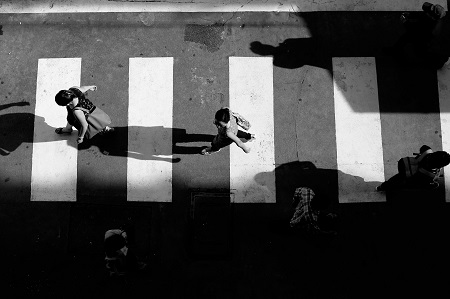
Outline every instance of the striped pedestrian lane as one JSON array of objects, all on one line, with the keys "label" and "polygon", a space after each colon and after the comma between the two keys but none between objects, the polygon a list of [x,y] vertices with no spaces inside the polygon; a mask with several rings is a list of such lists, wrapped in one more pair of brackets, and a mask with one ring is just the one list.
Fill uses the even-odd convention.
[{"label": "striped pedestrian lane", "polygon": [[[81,58],[52,58],[48,59],[39,59],[37,76],[35,117],[32,162],[31,185],[31,201],[76,201],[77,167],[77,155],[76,130],[71,136],[55,134],[54,130],[49,130],[48,126],[55,128],[64,127],[66,123],[66,109],[57,106],[55,102],[55,94],[60,90],[80,85],[81,63]],[[44,118],[45,123],[38,121],[39,117]]]},{"label": "striped pedestrian lane", "polygon": [[[251,151],[248,155],[235,145],[230,148],[230,187],[234,192],[234,202],[271,203],[276,202],[275,189],[275,176],[274,172],[275,164],[274,144],[273,89],[273,67],[272,58],[262,57],[229,57],[230,109],[244,115],[252,125],[250,132],[256,136],[255,140],[250,143]],[[255,176],[262,172],[267,172],[272,175],[263,182],[255,182]]]},{"label": "striped pedestrian lane", "polygon": [[[365,202],[382,202],[386,200],[384,194],[375,192],[374,187],[385,180],[380,115],[378,100],[375,57],[336,57],[332,59],[336,142],[339,197],[340,203]],[[172,202],[172,163],[167,163],[172,160],[173,94],[173,73],[174,61],[172,57],[129,58],[128,138],[127,175],[127,201]],[[248,155],[236,146],[230,146],[230,188],[234,194],[234,202],[239,203],[276,203],[275,176],[274,129],[275,125],[273,107],[274,100],[272,59],[265,57],[229,57],[229,89],[231,109],[243,114],[252,124],[251,132],[257,136],[256,140],[248,143],[253,151]],[[32,182],[31,201],[75,201],[77,184],[77,154],[76,137],[55,135],[53,128],[65,125],[65,110],[55,106],[54,95],[59,90],[80,84],[81,58],[55,58],[39,60],[36,90],[36,115],[45,118],[45,125],[40,122],[35,122],[32,164]],[[445,86],[448,75],[443,71],[438,73],[443,149],[448,151],[448,121],[447,92]],[[255,180],[258,173],[272,173],[262,182]]]},{"label": "striped pedestrian lane", "polygon": [[[153,201],[168,202],[172,201],[172,163],[166,162],[172,158],[172,143],[173,103],[173,57],[155,58],[129,58],[129,95],[128,118],[128,146],[127,169],[127,201]],[[147,153],[147,159],[138,159],[142,153]]]},{"label": "striped pedestrian lane", "polygon": [[[383,150],[381,132],[381,125],[379,109],[375,59],[371,57],[336,57],[332,59],[333,65],[333,76],[336,134],[339,199],[340,203],[385,201],[385,194],[375,192],[375,186],[384,180]],[[358,182],[357,178],[362,178],[365,182]]]}]

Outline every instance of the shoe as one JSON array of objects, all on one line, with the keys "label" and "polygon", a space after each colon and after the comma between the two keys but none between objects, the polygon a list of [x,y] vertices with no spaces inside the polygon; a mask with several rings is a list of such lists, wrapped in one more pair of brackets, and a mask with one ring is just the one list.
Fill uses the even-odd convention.
[{"label": "shoe", "polygon": [[212,153],[216,153],[220,151],[222,149],[220,149],[216,151],[212,151],[211,148],[212,147],[207,147],[203,149],[200,153],[202,155],[211,155]]},{"label": "shoe", "polygon": [[379,187],[378,185],[375,189],[375,191],[379,192],[383,192],[384,191],[381,187],[381,184]]},{"label": "shoe", "polygon": [[108,126],[106,126],[101,132],[102,136],[103,135],[109,134],[114,132],[114,128],[112,128]]},{"label": "shoe", "polygon": [[69,131],[63,131],[64,128],[60,127],[62,128],[59,128],[55,129],[55,133],[58,134],[68,134],[68,135],[72,133],[73,130],[72,129]]}]

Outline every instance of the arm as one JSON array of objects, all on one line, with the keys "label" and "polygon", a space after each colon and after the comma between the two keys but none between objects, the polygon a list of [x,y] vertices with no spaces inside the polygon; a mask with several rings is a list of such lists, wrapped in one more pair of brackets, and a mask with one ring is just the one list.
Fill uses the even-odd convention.
[{"label": "arm", "polygon": [[84,136],[88,128],[88,124],[85,118],[85,116],[83,112],[79,110],[74,110],[74,114],[76,118],[77,118],[81,125],[81,129],[78,134],[78,138],[77,142],[80,143],[84,142],[83,141]]},{"label": "arm", "polygon": [[234,142],[235,142],[237,146],[241,148],[245,153],[249,153],[250,152],[250,148],[245,145],[236,135],[230,132],[227,132],[227,136]]},{"label": "arm", "polygon": [[89,85],[91,86],[80,86],[82,87],[75,86],[71,88],[76,88],[80,90],[83,94],[90,90],[94,91],[97,90],[97,86],[93,85]]}]

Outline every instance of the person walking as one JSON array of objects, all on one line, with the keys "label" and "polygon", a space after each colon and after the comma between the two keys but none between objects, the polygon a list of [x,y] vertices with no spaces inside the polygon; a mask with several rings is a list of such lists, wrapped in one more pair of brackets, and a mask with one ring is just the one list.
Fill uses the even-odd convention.
[{"label": "person walking", "polygon": [[443,167],[450,163],[450,154],[444,151],[439,151],[433,152],[429,146],[423,145],[420,149],[419,153],[414,157],[407,157],[401,158],[398,162],[398,173],[380,185],[376,187],[376,191],[387,191],[409,186],[416,188],[433,189],[439,187],[439,183],[437,182]]},{"label": "person walking", "polygon": [[134,253],[128,246],[128,236],[125,230],[119,229],[112,229],[105,232],[104,241],[106,269],[108,270],[110,276],[122,276],[130,273],[135,271],[142,270],[146,268],[147,264],[138,260],[138,259]]},{"label": "person walking", "polygon": [[96,91],[97,87],[93,84],[92,86],[72,87],[67,90],[60,90],[55,97],[55,102],[60,106],[66,106],[67,112],[67,123],[65,127],[61,127],[54,130],[58,134],[71,134],[74,126],[78,131],[78,136],[77,143],[79,144],[83,142],[85,138],[87,139],[91,139],[99,133],[106,133],[114,130],[109,126],[111,123],[111,119],[104,111],[97,107],[88,99],[85,96],[88,90]]},{"label": "person walking", "polygon": [[223,107],[216,112],[215,116],[214,123],[218,130],[218,134],[214,138],[212,142],[210,147],[204,148],[201,152],[202,155],[209,155],[216,152],[220,151],[224,147],[228,146],[234,142],[239,147],[246,153],[250,153],[250,148],[239,138],[242,138],[251,141],[255,139],[255,135],[250,133],[239,130],[238,125],[247,131],[250,127],[250,123],[239,114],[231,111],[228,107]]},{"label": "person walking", "polygon": [[437,32],[442,25],[446,12],[444,8],[441,5],[424,2],[422,6],[422,12],[412,16],[412,14],[408,12],[402,14],[400,20],[403,24],[406,31],[391,48],[385,49],[391,54],[404,61],[405,56],[411,56],[412,55],[420,60],[422,60],[427,64],[439,68],[447,61],[448,55],[446,54],[442,44],[436,37]]},{"label": "person walking", "polygon": [[329,205],[329,199],[323,195],[319,196],[310,188],[306,187],[300,187],[295,190],[293,198],[293,204],[295,207],[295,211],[290,221],[290,227],[294,229],[302,231],[309,234],[330,234],[335,235],[337,232],[338,217],[336,214],[326,211]]}]

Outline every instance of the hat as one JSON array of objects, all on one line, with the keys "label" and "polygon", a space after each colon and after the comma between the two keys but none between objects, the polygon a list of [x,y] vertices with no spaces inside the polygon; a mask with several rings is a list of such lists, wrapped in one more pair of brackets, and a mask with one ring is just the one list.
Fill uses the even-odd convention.
[{"label": "hat", "polygon": [[439,19],[445,16],[446,14],[444,7],[438,4],[435,5],[428,2],[424,2],[422,8],[429,16],[435,20]]}]

